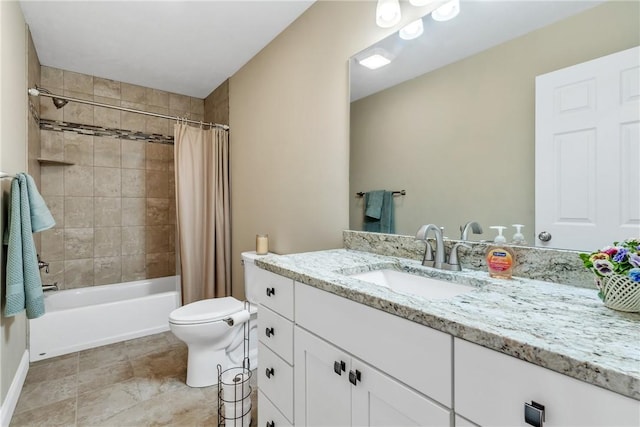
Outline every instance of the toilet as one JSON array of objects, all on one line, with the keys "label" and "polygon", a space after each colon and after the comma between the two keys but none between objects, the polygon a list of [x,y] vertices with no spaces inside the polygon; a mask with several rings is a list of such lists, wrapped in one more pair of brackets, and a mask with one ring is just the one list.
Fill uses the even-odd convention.
[{"label": "toilet", "polygon": [[257,299],[255,294],[257,289],[255,259],[265,255],[258,255],[254,252],[243,252],[242,257],[244,272],[245,295],[249,305],[232,297],[215,298],[193,302],[172,311],[169,316],[169,328],[175,336],[187,344],[188,350],[187,375],[186,384],[191,387],[204,387],[218,384],[218,364],[224,369],[243,366],[245,344],[244,339],[245,323],[248,327],[249,341],[249,367],[254,370],[257,366]]}]

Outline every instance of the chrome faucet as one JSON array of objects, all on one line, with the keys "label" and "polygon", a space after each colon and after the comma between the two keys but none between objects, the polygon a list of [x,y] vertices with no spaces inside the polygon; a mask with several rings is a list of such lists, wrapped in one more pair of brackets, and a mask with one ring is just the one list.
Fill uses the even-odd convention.
[{"label": "chrome faucet", "polygon": [[465,241],[468,240],[468,234],[470,228],[474,234],[482,234],[483,230],[480,224],[476,221],[469,221],[471,222],[467,222],[464,226],[460,226],[461,236],[461,240]]},{"label": "chrome faucet", "polygon": [[41,260],[39,254],[37,254],[38,268],[41,269],[45,268],[45,273],[49,274],[49,263]]},{"label": "chrome faucet", "polygon": [[[425,241],[426,245],[425,252],[423,259],[422,265],[441,269],[445,268],[445,249],[441,229],[437,226],[433,224],[429,224],[421,226],[416,235],[416,239]],[[435,258],[433,254],[433,249],[428,239],[429,230],[435,232],[436,243]]]}]

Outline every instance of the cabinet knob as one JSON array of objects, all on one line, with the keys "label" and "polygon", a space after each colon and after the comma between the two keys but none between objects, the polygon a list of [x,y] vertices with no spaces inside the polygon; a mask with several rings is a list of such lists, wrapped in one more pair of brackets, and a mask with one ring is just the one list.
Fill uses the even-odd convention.
[{"label": "cabinet knob", "polygon": [[531,403],[524,403],[524,419],[526,423],[535,427],[543,427],[543,423],[545,420],[545,406],[538,403],[532,400]]},{"label": "cabinet knob", "polygon": [[341,373],[345,371],[346,369],[346,363],[343,361],[337,362],[339,361],[335,361],[334,364],[334,371],[336,374],[341,376]]},{"label": "cabinet knob", "polygon": [[273,296],[275,294],[275,290],[272,286],[271,288],[266,288],[266,295],[269,297]]},{"label": "cabinet knob", "polygon": [[269,421],[266,423],[266,427],[275,427],[275,425],[274,421]]},{"label": "cabinet knob", "polygon": [[265,330],[266,336],[269,337],[273,336],[274,334],[274,328],[272,327],[267,327]]},{"label": "cabinet knob", "polygon": [[361,381],[361,372],[358,370],[353,371],[353,370],[349,372],[349,383],[350,381],[353,385],[357,385],[357,381]]},{"label": "cabinet knob", "polygon": [[265,372],[267,378],[272,378],[270,377],[274,375],[274,368],[267,368]]}]

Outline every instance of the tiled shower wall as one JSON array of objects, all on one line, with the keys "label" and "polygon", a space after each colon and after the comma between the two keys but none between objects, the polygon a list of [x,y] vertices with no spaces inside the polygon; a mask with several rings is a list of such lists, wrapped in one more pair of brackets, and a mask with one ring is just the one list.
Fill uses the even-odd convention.
[{"label": "tiled shower wall", "polygon": [[[56,227],[42,233],[41,258],[50,263],[50,273],[43,275],[43,284],[57,283],[61,289],[116,283],[172,275],[176,273],[175,236],[175,193],[172,145],[81,134],[70,131],[57,131],[41,129],[41,159],[68,162],[74,165],[41,164],[41,191],[56,220]],[[43,66],[41,70],[41,85],[53,93],[146,111],[203,120],[204,100]],[[71,102],[61,109],[56,109],[50,99],[40,97],[41,118],[77,124],[92,125],[152,134],[173,135],[173,121]]]}]

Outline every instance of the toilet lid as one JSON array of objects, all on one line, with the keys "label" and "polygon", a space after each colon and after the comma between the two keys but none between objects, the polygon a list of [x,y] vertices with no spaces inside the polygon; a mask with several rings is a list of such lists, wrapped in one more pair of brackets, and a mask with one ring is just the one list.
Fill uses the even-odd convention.
[{"label": "toilet lid", "polygon": [[240,301],[232,297],[223,297],[197,301],[183,306],[171,312],[169,316],[169,321],[175,323],[200,323],[208,321],[213,321],[220,320],[244,309],[244,304]]}]

